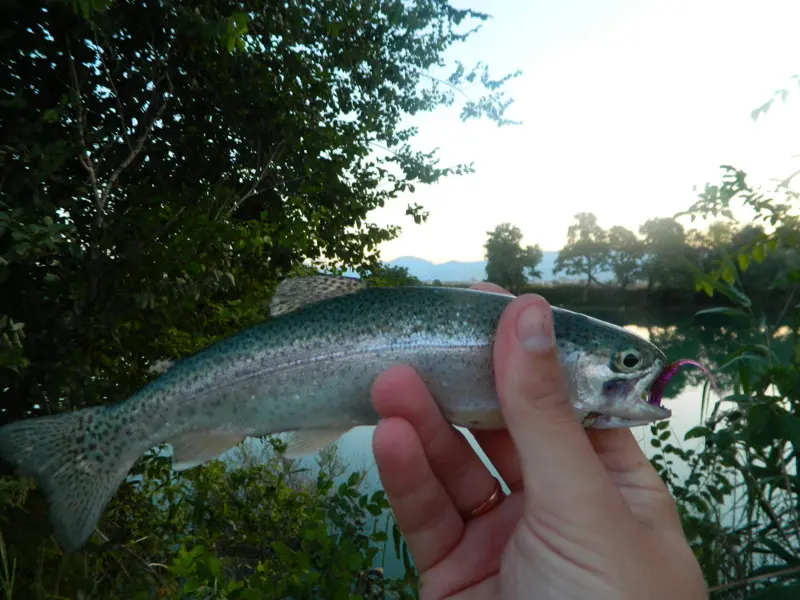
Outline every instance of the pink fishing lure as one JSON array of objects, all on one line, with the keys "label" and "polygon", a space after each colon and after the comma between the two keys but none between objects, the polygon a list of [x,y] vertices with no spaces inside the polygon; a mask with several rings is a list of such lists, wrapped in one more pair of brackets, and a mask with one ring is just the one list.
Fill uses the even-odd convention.
[{"label": "pink fishing lure", "polygon": [[718,392],[715,379],[707,367],[692,359],[679,359],[665,367],[655,380],[650,390],[649,402],[654,405],[660,406],[664,391],[668,383],[681,366],[689,365],[694,366],[702,370],[709,379],[713,389]]}]

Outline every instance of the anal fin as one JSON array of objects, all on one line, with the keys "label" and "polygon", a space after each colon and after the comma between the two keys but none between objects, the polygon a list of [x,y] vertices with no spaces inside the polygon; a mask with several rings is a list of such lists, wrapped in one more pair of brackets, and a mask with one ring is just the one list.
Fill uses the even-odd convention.
[{"label": "anal fin", "polygon": [[326,428],[324,429],[312,429],[296,431],[292,433],[288,442],[288,447],[285,456],[289,458],[298,458],[315,453],[333,442],[346,433],[350,428],[341,429],[337,428]]},{"label": "anal fin", "polygon": [[223,433],[216,433],[212,431],[193,431],[185,434],[179,438],[169,441],[173,447],[173,456],[172,461],[174,470],[181,471],[189,469],[207,462],[213,459],[239,444],[246,436],[241,434]]}]

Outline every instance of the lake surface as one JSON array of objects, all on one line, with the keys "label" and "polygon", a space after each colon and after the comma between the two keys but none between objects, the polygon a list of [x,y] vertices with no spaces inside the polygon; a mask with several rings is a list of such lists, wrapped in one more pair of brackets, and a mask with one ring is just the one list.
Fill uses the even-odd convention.
[{"label": "lake surface", "polygon": [[[747,321],[716,315],[695,316],[691,314],[662,312],[654,313],[643,310],[627,311],[600,310],[586,311],[587,314],[615,323],[653,342],[663,349],[670,361],[682,358],[693,358],[714,369],[722,364],[725,356],[747,343],[765,343],[767,337],[763,334],[754,337],[745,333]],[[672,443],[679,442],[682,448],[695,447],[703,442],[699,440],[683,441],[685,433],[702,422],[701,409],[705,376],[697,369],[685,367],[672,379],[665,393],[665,405],[673,411],[670,423],[674,436]],[[371,451],[372,427],[358,427],[340,438],[339,449],[351,469],[367,467],[366,489],[370,492],[382,488]],[[387,547],[387,556],[378,556],[375,564],[383,564],[387,577],[402,576],[403,563],[395,557],[391,542]],[[649,457],[656,451],[650,444],[651,434],[648,425],[633,429],[640,446]],[[768,343],[780,353],[787,350],[788,328],[783,328],[774,333]],[[467,430],[461,430],[492,473],[498,474]],[[717,382],[724,395],[730,393],[731,377],[723,371],[717,374]],[[717,399],[707,391],[707,398],[712,408]],[[680,476],[682,470],[679,464],[674,468]]]}]

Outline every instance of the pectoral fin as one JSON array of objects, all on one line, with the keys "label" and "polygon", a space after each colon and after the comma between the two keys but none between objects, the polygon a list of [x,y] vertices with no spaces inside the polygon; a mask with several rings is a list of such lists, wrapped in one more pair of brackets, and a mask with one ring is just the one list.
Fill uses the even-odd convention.
[{"label": "pectoral fin", "polygon": [[173,469],[177,471],[183,471],[200,465],[213,459],[239,444],[246,436],[240,434],[216,433],[209,431],[196,431],[185,434],[179,438],[170,442],[173,447]]},{"label": "pectoral fin", "polygon": [[350,429],[312,429],[293,432],[288,442],[288,448],[285,454],[288,458],[298,458],[315,453],[333,442],[339,438]]}]

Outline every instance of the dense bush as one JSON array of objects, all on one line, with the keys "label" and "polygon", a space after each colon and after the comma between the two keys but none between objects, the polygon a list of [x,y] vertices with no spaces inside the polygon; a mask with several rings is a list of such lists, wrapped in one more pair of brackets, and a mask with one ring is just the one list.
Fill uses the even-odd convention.
[{"label": "dense bush", "polygon": [[[729,169],[721,186],[708,186],[688,214],[714,218],[727,215],[731,204],[738,201],[754,210],[756,223],[771,225],[771,233],[763,230],[729,252],[718,252],[708,273],[694,267],[698,290],[724,300],[724,305],[700,311],[697,318],[736,319],[738,336],[731,352],[722,359],[719,370],[726,383],[723,398],[706,397],[703,409],[704,423],[688,432],[684,439],[700,441],[694,448],[685,447],[670,433],[667,421],[653,425],[650,443],[657,450],[652,459],[677,499],[686,531],[712,591],[720,598],[786,599],[800,597],[800,397],[800,264],[785,263],[770,280],[756,285],[748,275],[750,265],[761,263],[778,253],[797,252],[800,247],[800,222],[792,209],[798,195],[787,192],[785,201],[766,196],[748,186],[744,173]],[[782,293],[783,305],[774,313],[756,309],[749,295],[751,286],[763,285]],[[689,473],[685,478],[676,475],[679,463]]]},{"label": "dense bush", "polygon": [[368,495],[362,491],[365,471],[349,471],[334,446],[320,452],[315,469],[303,468],[282,456],[283,444],[278,437],[263,441],[249,440],[225,458],[179,474],[171,471],[170,460],[154,452],[144,459],[108,507],[90,543],[83,551],[67,556],[41,531],[39,507],[27,500],[23,488],[10,495],[10,487],[5,488],[3,578],[7,597],[44,599],[61,598],[203,598],[312,598],[327,599],[415,597],[416,574],[411,567],[402,581],[382,577],[381,562],[403,558],[410,567],[407,550],[389,512],[382,490]]}]

